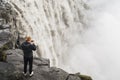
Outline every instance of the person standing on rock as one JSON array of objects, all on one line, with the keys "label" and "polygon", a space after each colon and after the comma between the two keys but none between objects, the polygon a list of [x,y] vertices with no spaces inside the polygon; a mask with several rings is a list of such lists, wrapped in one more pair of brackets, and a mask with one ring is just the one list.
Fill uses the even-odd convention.
[{"label": "person standing on rock", "polygon": [[33,67],[33,51],[37,50],[36,49],[36,47],[33,40],[32,41],[31,37],[27,37],[25,42],[22,43],[21,46],[22,49],[24,54],[24,72],[23,73],[26,77],[27,73],[27,66],[29,62],[29,76],[32,76],[33,74],[32,65]]}]

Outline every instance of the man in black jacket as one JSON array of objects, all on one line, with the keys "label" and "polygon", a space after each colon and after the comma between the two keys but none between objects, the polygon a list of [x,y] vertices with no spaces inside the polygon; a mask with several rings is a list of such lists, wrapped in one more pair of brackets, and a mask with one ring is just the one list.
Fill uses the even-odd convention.
[{"label": "man in black jacket", "polygon": [[33,74],[32,68],[33,64],[33,49],[35,52],[36,48],[36,47],[33,40],[31,40],[31,37],[27,37],[25,42],[22,43],[21,47],[23,51],[24,55],[24,74],[26,77],[27,73],[26,75],[27,71],[27,65],[29,62],[29,71],[31,77]]}]

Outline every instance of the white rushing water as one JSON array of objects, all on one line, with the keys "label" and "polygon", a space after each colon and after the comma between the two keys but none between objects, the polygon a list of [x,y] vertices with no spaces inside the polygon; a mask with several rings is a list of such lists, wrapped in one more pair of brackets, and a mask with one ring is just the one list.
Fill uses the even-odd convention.
[{"label": "white rushing water", "polygon": [[[120,17],[119,15],[120,13],[119,6],[120,1],[118,0],[85,0],[83,3],[83,0],[8,0],[11,2],[9,2],[14,8],[18,14],[17,21],[18,28],[22,36],[25,36],[30,35],[35,41],[38,46],[39,54],[37,55],[50,59],[52,67],[53,66],[57,66],[62,68],[69,72],[80,72],[83,74],[87,74],[91,76],[92,76],[93,80],[113,80],[120,79],[119,75],[120,71],[119,69],[120,67],[119,59],[120,49],[120,35],[119,37],[120,31],[120,25],[119,21]],[[88,3],[89,7],[84,3],[84,2]]]},{"label": "white rushing water", "polygon": [[22,36],[31,36],[35,41],[38,46],[39,54],[37,54],[43,57],[48,58],[49,58],[51,62],[51,65],[58,66],[59,66],[66,63],[63,63],[66,61],[66,57],[69,56],[68,51],[72,46],[73,45],[78,41],[80,33],[82,32],[84,27],[86,26],[87,18],[86,12],[87,6],[82,0],[58,0],[25,0],[9,0],[9,2],[13,7],[15,11],[16,11],[18,15],[17,20],[17,26],[19,31]]}]

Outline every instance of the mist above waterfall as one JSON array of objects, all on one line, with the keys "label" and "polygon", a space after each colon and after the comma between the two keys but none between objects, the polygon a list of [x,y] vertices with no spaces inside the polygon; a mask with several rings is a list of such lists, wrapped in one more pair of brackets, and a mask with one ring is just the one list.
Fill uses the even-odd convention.
[{"label": "mist above waterfall", "polygon": [[[89,16],[91,16],[91,22],[89,26],[90,27],[85,33],[81,35],[82,37],[82,39],[80,43],[76,44],[70,52],[71,52],[70,63],[69,63],[73,70],[74,71],[80,70],[81,71],[88,74],[93,75],[94,79],[97,80],[111,80],[120,79],[119,75],[120,71],[119,72],[120,66],[120,62],[119,64],[120,58],[119,59],[120,53],[120,16],[120,9],[119,11],[120,4],[119,6],[120,1],[118,0],[89,0],[88,2],[91,6],[92,7],[90,13],[89,11]],[[77,56],[74,56],[75,55]],[[72,63],[74,64],[71,64]]]}]

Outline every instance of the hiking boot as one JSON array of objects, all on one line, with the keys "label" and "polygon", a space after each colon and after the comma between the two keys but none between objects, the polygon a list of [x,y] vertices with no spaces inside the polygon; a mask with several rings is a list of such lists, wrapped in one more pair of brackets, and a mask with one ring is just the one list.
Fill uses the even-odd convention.
[{"label": "hiking boot", "polygon": [[26,76],[27,76],[27,73],[23,72],[23,75]]},{"label": "hiking boot", "polygon": [[29,77],[33,76],[34,72],[33,74],[33,70],[29,76],[31,76]]}]

